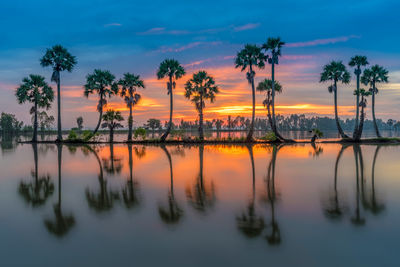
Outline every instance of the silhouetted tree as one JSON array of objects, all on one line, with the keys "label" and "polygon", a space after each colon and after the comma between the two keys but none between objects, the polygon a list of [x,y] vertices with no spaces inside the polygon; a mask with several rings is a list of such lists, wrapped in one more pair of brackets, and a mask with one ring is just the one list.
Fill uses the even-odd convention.
[{"label": "silhouetted tree", "polygon": [[108,128],[109,130],[109,142],[112,143],[113,143],[114,139],[113,140],[114,134],[114,130],[122,127],[124,126],[118,122],[120,122],[124,120],[124,119],[122,116],[120,111],[108,110],[107,111],[103,116],[103,119],[104,123],[102,124],[102,128]]}]

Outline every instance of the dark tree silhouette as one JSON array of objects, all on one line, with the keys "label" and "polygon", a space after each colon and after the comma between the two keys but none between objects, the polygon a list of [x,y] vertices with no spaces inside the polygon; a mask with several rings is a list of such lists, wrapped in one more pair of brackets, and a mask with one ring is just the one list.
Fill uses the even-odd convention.
[{"label": "dark tree silhouette", "polygon": [[129,162],[129,179],[126,183],[124,188],[122,190],[122,197],[126,208],[130,209],[136,207],[140,204],[141,198],[140,200],[139,189],[139,185],[138,181],[134,180],[133,177],[133,157],[132,144],[128,144]]}]

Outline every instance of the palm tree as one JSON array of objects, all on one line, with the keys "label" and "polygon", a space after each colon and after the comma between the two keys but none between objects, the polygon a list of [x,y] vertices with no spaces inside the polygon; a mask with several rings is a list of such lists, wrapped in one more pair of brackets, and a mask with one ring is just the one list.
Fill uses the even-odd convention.
[{"label": "palm tree", "polygon": [[76,120],[79,131],[81,131],[83,128],[83,120],[82,116],[78,116]]},{"label": "palm tree", "polygon": [[124,120],[124,119],[122,116],[120,111],[116,111],[109,109],[111,110],[107,110],[105,114],[103,116],[104,123],[102,124],[102,128],[108,128],[109,130],[109,136],[110,134],[109,141],[111,143],[113,143],[114,131],[116,129],[121,128],[124,126],[118,122],[120,122]]},{"label": "palm tree", "polygon": [[139,188],[139,183],[133,179],[133,161],[132,144],[128,144],[129,162],[129,170],[130,172],[129,179],[126,183],[125,188],[122,189],[122,195],[125,206],[129,209],[134,207],[138,205],[140,203],[139,192],[138,194]]},{"label": "palm tree", "polygon": [[265,93],[266,98],[264,99],[263,104],[267,109],[267,114],[270,125],[272,131],[274,131],[274,124],[271,113],[272,99],[272,88],[274,88],[274,92],[281,93],[283,89],[281,85],[277,80],[273,83],[271,79],[265,79],[259,83],[256,89],[256,90],[260,92]]},{"label": "palm tree", "polygon": [[122,87],[120,94],[123,98],[129,109],[128,128],[129,128],[128,137],[128,141],[132,141],[132,131],[133,121],[132,110],[135,105],[137,105],[141,98],[141,95],[137,93],[137,89],[140,88],[145,88],[145,86],[143,80],[141,80],[139,75],[137,75],[129,73],[125,73],[123,78],[119,80],[118,84]]},{"label": "palm tree", "polygon": [[62,199],[61,194],[61,175],[62,153],[62,145],[59,144],[57,145],[58,157],[58,202],[53,208],[55,216],[55,221],[47,219],[44,221],[46,227],[49,232],[54,234],[59,237],[62,237],[69,232],[69,231],[75,224],[75,219],[73,215],[63,215],[61,203]]},{"label": "palm tree", "polygon": [[44,108],[48,109],[51,107],[51,103],[54,99],[54,93],[52,88],[45,82],[45,78],[39,75],[32,74],[27,77],[23,78],[22,83],[16,90],[16,96],[19,103],[20,104],[27,102],[33,103],[33,106],[30,111],[31,114],[34,114],[34,124],[33,122],[34,131],[33,135],[32,142],[37,142],[38,116],[38,108]]},{"label": "palm tree", "polygon": [[31,173],[32,178],[34,178],[34,181],[27,183],[21,181],[19,185],[19,190],[18,188],[19,193],[28,204],[32,205],[33,208],[37,207],[42,206],[53,193],[54,191],[54,184],[52,183],[50,175],[39,176],[38,171],[38,153],[37,144],[33,142],[32,147],[34,155],[34,162],[35,166]]},{"label": "palm tree", "polygon": [[159,213],[160,217],[164,223],[169,224],[174,224],[178,223],[183,215],[183,211],[178,204],[175,198],[174,191],[173,174],[172,159],[170,154],[164,145],[161,145],[162,150],[164,151],[168,159],[170,170],[170,189],[168,195],[168,207],[166,208],[162,206],[159,206]]},{"label": "palm tree", "polygon": [[[356,141],[358,141],[360,140],[362,135],[365,118],[365,109],[367,105],[367,101],[366,97],[367,97],[372,94],[370,91],[366,91],[366,90],[362,88],[360,89],[359,90],[358,95],[361,95],[361,100],[358,105],[361,106],[361,113],[360,117],[359,126],[358,125],[356,136],[352,138]],[[357,94],[357,92],[354,93]]]},{"label": "palm tree", "polygon": [[271,81],[272,85],[271,94],[272,118],[273,124],[273,130],[275,134],[279,139],[283,140],[282,136],[281,136],[277,130],[275,114],[275,92],[279,90],[275,90],[275,64],[278,65],[279,63],[279,58],[281,55],[281,49],[285,42],[281,41],[280,37],[276,37],[278,38],[268,38],[266,43],[264,44],[263,44],[262,48],[266,53],[270,52],[270,55],[267,55],[268,63],[271,64]]},{"label": "palm tree", "polygon": [[375,111],[375,96],[378,92],[378,88],[376,86],[377,83],[388,83],[388,71],[382,67],[378,65],[374,65],[369,69],[365,69],[363,74],[361,78],[361,81],[364,85],[372,87],[368,90],[372,93],[372,113],[375,131],[378,138],[382,137],[381,136],[376,122]]},{"label": "palm tree", "polygon": [[330,93],[334,92],[334,98],[335,118],[338,131],[342,138],[349,138],[344,132],[340,124],[338,115],[337,104],[337,84],[340,80],[343,84],[348,84],[350,81],[350,73],[346,69],[345,65],[340,61],[331,61],[329,64],[325,65],[323,71],[320,76],[320,82],[330,81],[334,83],[327,88]]},{"label": "palm tree", "polygon": [[86,79],[86,83],[84,87],[84,94],[87,98],[91,94],[96,92],[99,96],[99,101],[97,107],[98,112],[99,110],[99,119],[96,127],[93,133],[94,134],[97,132],[101,124],[102,117],[103,113],[103,108],[107,103],[107,96],[110,97],[118,93],[118,86],[115,82],[115,76],[109,72],[111,71],[105,70],[95,69],[92,74],[87,75]]},{"label": "palm tree", "polygon": [[168,126],[165,132],[161,137],[161,141],[165,141],[171,130],[172,126],[173,103],[173,90],[176,86],[176,81],[184,75],[185,75],[185,71],[184,69],[177,60],[171,59],[167,59],[162,62],[161,63],[157,72],[157,77],[159,80],[167,77],[168,78],[167,87],[167,92],[170,96],[170,114]]},{"label": "palm tree", "polygon": [[60,83],[61,85],[60,77],[60,73],[63,71],[73,72],[72,71],[77,62],[75,56],[72,56],[67,50],[67,49],[60,45],[56,45],[51,48],[46,50],[45,55],[40,59],[40,63],[42,67],[52,66],[53,71],[51,81],[56,82],[57,86],[57,109],[58,107],[57,116],[57,128],[58,132],[56,141],[62,141],[61,113],[61,94]]},{"label": "palm tree", "polygon": [[355,126],[353,134],[353,138],[354,140],[357,136],[359,127],[359,110],[360,104],[359,106],[360,100],[360,76],[362,72],[360,67],[368,65],[369,63],[366,56],[361,56],[357,55],[353,57],[352,57],[349,63],[349,66],[353,67],[357,67],[356,68],[354,72],[357,78],[357,85],[355,93],[356,97],[356,117]]},{"label": "palm tree", "polygon": [[235,60],[235,68],[241,68],[241,72],[247,70],[246,76],[248,81],[251,85],[252,89],[252,118],[250,127],[249,131],[247,135],[247,141],[252,141],[253,139],[254,126],[255,114],[255,87],[254,83],[255,73],[254,68],[258,68],[260,69],[264,68],[266,59],[265,55],[261,52],[261,48],[255,45],[250,44],[246,44],[244,48],[237,53]]},{"label": "palm tree", "polygon": [[205,101],[208,100],[213,103],[215,99],[215,95],[219,92],[218,86],[215,85],[215,81],[213,77],[209,76],[206,71],[200,71],[193,74],[192,79],[188,80],[185,86],[185,97],[195,104],[196,109],[199,113],[199,136],[200,140],[204,140],[203,125],[203,110],[205,107]]},{"label": "palm tree", "polygon": [[252,145],[248,145],[247,147],[249,154],[251,163],[252,171],[252,198],[248,206],[247,213],[243,212],[239,217],[238,215],[236,219],[239,230],[248,237],[251,238],[259,236],[262,232],[265,227],[264,221],[262,217],[257,215],[255,207],[256,191],[255,184],[256,186],[255,179],[255,169],[253,149]]}]

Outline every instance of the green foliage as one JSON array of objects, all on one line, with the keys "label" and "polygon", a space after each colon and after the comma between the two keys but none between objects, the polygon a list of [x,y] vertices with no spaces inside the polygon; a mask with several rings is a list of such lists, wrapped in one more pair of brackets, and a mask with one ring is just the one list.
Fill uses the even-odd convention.
[{"label": "green foliage", "polygon": [[149,119],[148,119],[146,124],[145,126],[153,130],[161,128],[161,121],[157,119],[151,118]]},{"label": "green foliage", "polygon": [[219,88],[215,85],[215,81],[213,77],[209,76],[206,71],[200,71],[193,74],[192,78],[186,82],[185,87],[185,97],[191,100],[191,102],[195,104],[196,109],[199,111],[205,107],[205,100],[210,100],[211,103],[213,103],[215,99],[215,95],[219,92]]},{"label": "green foliage", "polygon": [[110,97],[118,93],[118,85],[115,81],[115,77],[110,71],[106,70],[95,69],[93,73],[86,76],[86,83],[84,87],[84,94],[87,98],[91,94],[97,93],[100,97],[99,102],[97,108],[98,112],[102,110],[104,105],[108,104],[107,103],[106,96]]},{"label": "green foliage", "polygon": [[86,142],[93,138],[94,137],[99,135],[97,132],[96,135],[93,135],[92,131],[88,130],[84,130],[81,135],[81,139]]},{"label": "green foliage", "polygon": [[109,110],[107,110],[107,111],[103,116],[104,123],[102,124],[102,128],[108,128],[111,130],[124,127],[123,126],[123,125],[118,122],[125,120],[124,119],[122,116],[120,111],[115,111],[111,109]]},{"label": "green foliage", "polygon": [[[50,130],[55,121],[55,119],[52,115],[50,116],[44,111],[40,112],[39,111],[37,115],[38,117],[38,124],[41,131]],[[33,125],[34,121],[34,114],[33,114],[31,120]]]},{"label": "green foliage", "polygon": [[313,128],[312,131],[313,135],[315,135],[319,138],[322,138],[323,136],[323,132],[316,128]]},{"label": "green foliage", "polygon": [[[157,77],[158,79],[162,79],[166,77],[177,79],[181,78],[186,73],[184,69],[177,60],[171,59],[167,59],[160,63],[160,64],[159,68],[157,72]],[[175,87],[174,84],[173,87]]]},{"label": "green foliage", "polygon": [[136,140],[139,136],[140,137],[144,140],[146,137],[146,129],[145,129],[141,127],[140,127],[136,129],[135,129],[134,133],[134,137]]},{"label": "green foliage", "polygon": [[267,59],[269,64],[279,64],[279,56],[281,56],[281,49],[285,44],[285,42],[281,41],[280,37],[274,38],[270,38],[272,37],[268,38],[266,43],[263,44],[262,49],[266,51],[268,54],[269,50],[271,54],[266,56]]},{"label": "green foliage", "polygon": [[[45,82],[45,77],[38,75],[30,74],[29,77],[23,78],[22,83],[17,89],[15,93],[19,104],[22,104],[26,102],[37,103],[37,107],[49,109],[51,107],[51,103],[54,99],[54,93],[52,88]],[[36,111],[33,106],[31,110],[31,114]]]},{"label": "green foliage", "polygon": [[41,58],[40,63],[42,67],[45,67],[50,66],[53,68],[54,72],[58,72],[66,70],[69,72],[71,72],[74,66],[77,64],[76,57],[71,55],[67,50],[67,49],[60,45],[56,45],[51,48],[46,50],[46,51],[45,55]]},{"label": "green foliage", "polygon": [[235,68],[241,68],[241,71],[243,71],[247,68],[257,67],[261,69],[265,67],[265,62],[266,58],[264,54],[261,52],[261,48],[256,45],[248,44],[246,44],[244,48],[245,49],[243,49],[237,53],[237,55],[235,59]]},{"label": "green foliage", "polygon": [[83,120],[82,116],[80,116],[75,120],[77,121],[78,129],[81,130],[83,129]]},{"label": "green foliage", "polygon": [[382,67],[378,65],[375,65],[370,68],[366,69],[365,69],[361,78],[361,81],[364,85],[371,86],[370,91],[371,92],[375,94],[379,93],[378,92],[378,88],[377,90],[376,85],[378,83],[388,83],[388,71]]},{"label": "green foliage", "polygon": [[18,121],[15,116],[15,115],[2,112],[1,114],[0,121],[0,128],[1,132],[6,133],[16,133],[22,130],[23,122]]},{"label": "green foliage", "polygon": [[268,132],[265,136],[260,139],[268,141],[273,141],[273,142],[277,140],[277,137],[273,131],[269,131],[271,132]]},{"label": "green foliage", "polygon": [[[272,90],[272,80],[267,78],[260,82],[256,88],[257,91],[262,92],[268,92]],[[274,88],[275,92],[281,93],[283,89],[281,84],[277,81],[274,81]]]},{"label": "green foliage", "polygon": [[74,130],[70,130],[69,134],[67,139],[71,141],[74,141],[78,139],[78,135],[77,134]]},{"label": "green foliage", "polygon": [[[330,63],[324,66],[323,71],[320,75],[320,82],[332,81],[336,83],[336,82],[340,81],[345,84],[348,84],[350,81],[350,74],[347,70],[344,64],[340,61],[331,61]],[[328,89],[330,93],[337,89],[330,85]]]}]

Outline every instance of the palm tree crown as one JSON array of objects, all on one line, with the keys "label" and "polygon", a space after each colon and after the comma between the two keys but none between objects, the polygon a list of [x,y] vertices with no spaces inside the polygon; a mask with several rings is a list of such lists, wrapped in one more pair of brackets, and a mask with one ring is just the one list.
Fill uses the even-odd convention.
[{"label": "palm tree crown", "polygon": [[185,85],[185,97],[191,100],[195,105],[198,112],[200,109],[205,107],[205,100],[210,100],[211,103],[213,103],[215,99],[215,95],[219,92],[218,86],[215,85],[215,81],[213,77],[209,76],[206,71],[200,71],[193,74],[193,76]]},{"label": "palm tree crown", "polygon": [[[171,59],[167,59],[160,63],[160,64],[159,68],[157,72],[157,77],[158,79],[162,79],[166,77],[169,77],[174,79],[178,79],[185,75],[185,71],[184,69],[177,60]],[[173,85],[174,89],[175,87],[175,82]]]},{"label": "palm tree crown", "polygon": [[97,92],[101,98],[97,108],[100,111],[103,107],[103,106],[107,104],[107,100],[103,97],[109,96],[110,97],[118,93],[118,87],[115,81],[115,76],[109,72],[111,71],[105,70],[95,69],[93,73],[86,76],[87,81],[84,87],[84,94],[87,98],[91,94]]},{"label": "palm tree crown", "polygon": [[[256,90],[260,92],[264,92],[266,93],[272,91],[272,80],[270,79],[264,79],[264,80],[260,82],[256,88]],[[275,92],[281,93],[283,89],[281,84],[277,81],[275,81],[274,84],[275,84],[274,87]]]},{"label": "palm tree crown", "polygon": [[266,59],[265,55],[261,52],[261,48],[255,45],[250,44],[246,44],[244,48],[245,49],[243,49],[237,53],[237,55],[235,59],[235,68],[241,68],[241,71],[243,71],[253,66],[260,68],[264,68]]},{"label": "palm tree crown", "polygon": [[53,70],[52,81],[59,82],[56,80],[60,78],[56,74],[62,71],[66,71],[71,72],[77,63],[76,57],[71,55],[68,51],[67,49],[60,45],[56,45],[51,48],[52,49],[47,49],[45,55],[40,59],[40,63],[42,67],[52,66]]},{"label": "palm tree crown", "polygon": [[[369,69],[365,69],[363,74],[361,78],[361,82],[365,85],[369,85],[372,87],[377,84],[375,83],[388,83],[388,71],[382,67],[378,65],[374,65]],[[379,92],[377,88],[371,88],[370,91],[375,94]]]},{"label": "palm tree crown", "polygon": [[124,126],[118,122],[125,120],[124,119],[122,116],[120,111],[108,110],[107,110],[105,114],[103,116],[103,120],[106,121],[102,124],[102,128],[106,128],[108,127],[110,129],[122,128]]},{"label": "palm tree crown", "polygon": [[125,73],[123,78],[118,81],[118,83],[121,87],[120,95],[123,97],[128,107],[135,106],[139,101],[141,97],[141,95],[137,93],[136,92],[138,88],[145,88],[144,82],[140,79],[140,75],[137,75],[129,73]]},{"label": "palm tree crown", "polygon": [[267,56],[268,58],[268,63],[270,64],[274,63],[275,64],[279,64],[279,60],[278,57],[281,56],[281,49],[285,44],[285,42],[281,41],[280,37],[276,37],[278,38],[268,38],[266,43],[264,45],[263,43],[262,49],[266,50],[266,52],[271,51],[271,56]]},{"label": "palm tree crown", "polygon": [[[357,55],[353,57],[352,57],[349,62],[349,66],[354,67],[360,68],[361,66],[365,66],[369,64],[369,63],[366,56],[363,56]],[[354,73],[357,75],[357,72]]]},{"label": "palm tree crown", "polygon": [[[37,102],[38,107],[43,108],[49,109],[51,107],[51,103],[54,99],[54,93],[52,88],[46,83],[45,78],[39,75],[30,74],[29,77],[23,78],[22,83],[16,90],[16,94],[19,104],[24,104],[22,103],[29,102],[33,103]],[[31,112],[36,111],[32,109]]]},{"label": "palm tree crown", "polygon": [[[340,81],[345,84],[348,84],[350,81],[350,74],[347,70],[345,66],[342,62],[343,61],[331,61],[329,64],[325,65],[323,71],[320,75],[320,82],[332,81],[336,82]],[[336,89],[331,86],[329,87],[328,88],[329,92],[331,92]]]}]

